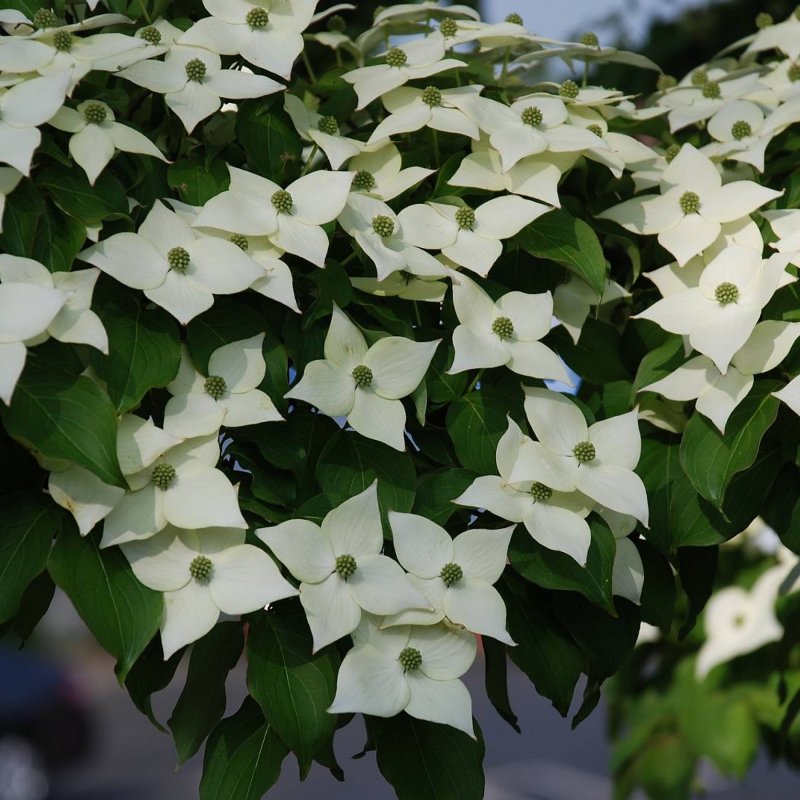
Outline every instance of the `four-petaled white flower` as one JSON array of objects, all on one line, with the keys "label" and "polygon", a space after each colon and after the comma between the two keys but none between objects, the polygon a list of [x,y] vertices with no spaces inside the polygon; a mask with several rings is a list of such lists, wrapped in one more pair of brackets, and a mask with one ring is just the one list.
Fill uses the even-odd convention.
[{"label": "four-petaled white flower", "polygon": [[400,399],[412,393],[422,380],[440,340],[419,342],[396,336],[382,338],[369,348],[362,333],[334,303],[331,322],[324,344],[324,359],[312,361],[306,367],[301,381],[286,394],[287,398],[304,400],[331,417],[345,416],[354,430],[367,437],[381,441],[398,450],[405,450],[404,433],[407,414]]},{"label": "four-petaled white flower", "polygon": [[383,546],[382,528],[377,495],[377,481],[370,487],[331,510],[319,526],[307,520],[293,519],[273,527],[257,529],[256,534],[300,582],[300,600],[306,613],[312,634],[315,651],[353,632],[362,620],[362,611],[380,615],[393,614],[409,608],[430,609],[428,601],[412,584],[397,562],[381,553]]},{"label": "four-petaled white flower", "polygon": [[351,159],[348,166],[355,173],[350,191],[366,194],[384,201],[389,201],[433,173],[435,171],[415,165],[404,169],[402,165],[402,156],[394,143],[388,143],[376,150],[363,152]]},{"label": "four-petaled white flower", "polygon": [[278,600],[297,595],[297,590],[281,576],[277,567],[267,553],[253,545],[245,544],[245,532],[239,529],[218,527],[196,530],[180,530],[170,526],[148,540],[125,543],[121,548],[138,580],[150,588],[164,593],[164,607],[161,624],[161,638],[165,661],[180,648],[202,637],[212,629],[222,614],[237,615],[257,611]]}]

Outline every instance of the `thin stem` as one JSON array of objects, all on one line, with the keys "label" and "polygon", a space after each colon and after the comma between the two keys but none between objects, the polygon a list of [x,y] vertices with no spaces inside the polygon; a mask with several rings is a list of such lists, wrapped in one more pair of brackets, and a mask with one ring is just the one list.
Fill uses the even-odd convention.
[{"label": "thin stem", "polygon": [[302,58],[307,71],[308,77],[312,84],[317,84],[317,79],[306,50],[304,49],[302,52]]},{"label": "thin stem", "polygon": [[143,14],[148,25],[152,24],[152,21],[147,11],[146,6],[144,0],[139,0],[139,4],[141,8]]},{"label": "thin stem", "polygon": [[466,393],[468,394],[474,390],[476,386],[480,381],[484,373],[485,369],[481,368],[477,373],[468,388]]},{"label": "thin stem", "polygon": [[510,57],[510,46],[505,49],[503,60],[502,69],[500,77],[500,83],[504,93],[505,93],[505,83],[507,76],[509,59]]},{"label": "thin stem", "polygon": [[354,249],[350,255],[346,257],[343,261],[340,262],[340,266],[343,267],[352,261],[357,255],[357,251]]},{"label": "thin stem", "polygon": [[319,149],[318,144],[314,143],[308,158],[301,173],[301,176],[306,174],[310,168],[315,157]]},{"label": "thin stem", "polygon": [[433,148],[434,148],[435,164],[437,168],[440,166],[440,155],[438,137],[438,133],[435,128],[431,128]]},{"label": "thin stem", "polygon": [[422,327],[422,322],[418,305],[416,299],[413,303],[414,311],[417,323],[419,327]]},{"label": "thin stem", "polygon": [[588,85],[589,73],[589,59],[584,59],[584,63],[583,80],[582,84],[584,88]]}]

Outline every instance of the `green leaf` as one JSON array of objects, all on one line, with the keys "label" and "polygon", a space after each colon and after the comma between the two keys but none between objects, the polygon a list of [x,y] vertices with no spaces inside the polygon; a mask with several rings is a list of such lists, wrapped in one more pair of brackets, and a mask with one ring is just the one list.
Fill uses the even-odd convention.
[{"label": "green leaf", "polygon": [[712,592],[716,573],[719,551],[719,547],[683,547],[678,550],[678,559],[677,570],[681,585],[686,595],[688,602],[686,617],[679,632],[679,639],[684,639],[693,628],[699,615],[702,611]]},{"label": "green leaf", "polygon": [[507,677],[507,666],[506,645],[487,636],[482,639],[484,652],[485,668],[485,686],[488,697],[497,712],[517,733],[521,732],[517,717],[512,710],[508,696]]},{"label": "green leaf", "polygon": [[218,624],[207,634],[192,646],[186,682],[168,723],[173,735],[180,765],[195,754],[210,732],[223,716],[226,704],[225,683],[228,673],[237,665],[244,645],[242,626],[240,622],[223,622]]},{"label": "green leaf", "polygon": [[479,739],[475,741],[462,732],[450,726],[423,721],[403,713],[390,719],[371,718],[369,724],[374,733],[378,767],[386,780],[392,785],[399,800],[479,800],[483,798],[485,781],[482,764],[485,749],[477,722],[475,726]]},{"label": "green leaf", "polygon": [[58,537],[49,557],[48,569],[55,583],[65,591],[79,614],[102,647],[117,659],[116,673],[120,682],[124,682],[130,670],[158,630],[161,620],[163,608],[162,594],[144,586],[135,578],[125,557],[118,548],[100,549],[93,537],[80,537],[76,531],[67,529]]},{"label": "green leaf", "polygon": [[282,763],[288,751],[270,724],[265,721],[261,708],[248,696],[238,711],[218,724],[209,737],[205,750],[203,762],[203,774],[199,789],[200,800],[260,800],[279,777]]},{"label": "green leaf", "polygon": [[599,386],[616,381],[630,381],[633,377],[621,357],[622,343],[621,336],[617,329],[590,316],[585,320],[578,343],[574,344],[571,337],[563,327],[555,328],[549,336],[552,346],[573,370],[586,382]]},{"label": "green leaf", "polygon": [[16,637],[23,643],[28,639],[49,608],[55,594],[55,585],[47,571],[43,571],[29,583],[22,595],[18,612],[11,622],[11,629]]},{"label": "green leaf", "polygon": [[177,374],[181,356],[180,339],[177,324],[171,316],[160,308],[148,308],[140,304],[132,297],[127,297],[119,302],[106,305],[99,314],[108,333],[110,355],[106,356],[96,351],[91,354],[92,365],[99,378],[104,381],[116,411],[120,415],[137,407],[149,389],[166,386]]},{"label": "green leaf", "polygon": [[181,159],[168,167],[167,178],[170,188],[178,191],[181,201],[192,205],[199,206],[204,204],[213,196],[228,189],[230,181],[229,174],[226,163],[221,159],[213,160],[207,169],[205,165],[197,163],[189,159]]},{"label": "green leaf", "polygon": [[585,222],[572,216],[564,210],[556,209],[537,219],[518,236],[519,243],[526,251],[537,257],[554,261],[564,266],[588,284],[600,298],[605,290],[608,271],[601,244],[594,230]]},{"label": "green leaf", "polygon": [[800,553],[800,485],[800,470],[793,464],[786,464],[778,475],[764,505],[763,515],[767,522],[779,535],[784,545],[796,553]]},{"label": "green leaf", "polygon": [[334,647],[327,647],[312,655],[313,643],[302,608],[297,601],[278,604],[275,610],[252,617],[247,643],[247,682],[249,690],[277,734],[296,756],[300,767],[301,778],[305,777],[315,756],[331,739],[336,727],[337,715],[326,713],[336,694],[336,679],[340,658]]},{"label": "green leaf", "polygon": [[671,333],[663,343],[646,353],[640,362],[632,387],[637,391],[663,378],[681,366],[685,361],[683,337]]},{"label": "green leaf", "polygon": [[236,139],[248,155],[249,161],[259,174],[281,185],[285,185],[299,175],[301,162],[302,142],[287,114],[275,105],[264,111],[265,104],[263,100],[248,102],[240,102],[236,118]]},{"label": "green leaf", "polygon": [[452,468],[444,468],[427,473],[419,479],[413,508],[413,512],[427,518],[440,525],[444,525],[454,513],[460,511],[461,507],[453,503],[453,499],[462,494],[475,478],[475,474],[467,470]]},{"label": "green leaf", "polygon": [[775,420],[780,402],[770,394],[780,388],[782,384],[775,381],[763,380],[756,382],[748,395],[732,413],[726,426],[726,434],[722,435],[707,418],[697,413],[690,419],[682,438],[680,452],[681,463],[694,488],[721,511],[727,489],[735,474],[746,469],[755,462],[763,436]]},{"label": "green leaf", "polygon": [[508,403],[501,393],[487,387],[469,393],[450,405],[446,419],[447,430],[459,460],[464,467],[479,474],[496,474],[496,450],[498,442],[508,427],[507,414]]},{"label": "green leaf", "polygon": [[122,218],[128,216],[128,205],[126,192],[122,184],[107,170],[99,176],[94,185],[90,185],[84,173],[77,167],[70,169],[57,165],[53,165],[36,174],[36,185],[47,189],[58,207],[65,213],[88,225],[96,224],[110,218]]},{"label": "green leaf", "polygon": [[45,569],[50,548],[54,537],[61,528],[62,516],[59,509],[43,493],[31,493],[19,495],[6,495],[0,508],[0,604],[0,623],[12,618],[18,611],[23,594],[30,583]]},{"label": "green leaf", "polygon": [[644,580],[641,598],[642,620],[669,632],[674,615],[676,599],[676,582],[671,566],[667,559],[646,541],[637,540],[636,545],[643,563],[644,573]]},{"label": "green leaf", "polygon": [[147,716],[151,723],[160,731],[167,732],[156,717],[152,707],[152,695],[166,687],[172,680],[184,653],[183,647],[165,661],[160,637],[154,637],[130,669],[125,679],[124,684],[130,697],[137,709]]},{"label": "green leaf", "polygon": [[116,449],[117,419],[116,411],[108,396],[97,384],[87,377],[26,371],[18,381],[11,406],[0,406],[0,413],[9,434],[27,447],[48,458],[70,460],[88,469],[106,483],[122,487],[126,485],[118,464]]}]

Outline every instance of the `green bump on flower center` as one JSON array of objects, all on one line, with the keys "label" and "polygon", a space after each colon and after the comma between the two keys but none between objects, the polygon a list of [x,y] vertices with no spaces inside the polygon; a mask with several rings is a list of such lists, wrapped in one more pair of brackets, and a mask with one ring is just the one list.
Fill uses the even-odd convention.
[{"label": "green bump on flower center", "polygon": [[389,237],[394,233],[395,227],[395,223],[390,217],[383,215],[376,215],[372,220],[372,228],[377,234],[383,238]]},{"label": "green bump on flower center", "polygon": [[220,398],[224,394],[227,389],[226,382],[223,377],[216,375],[212,375],[207,377],[204,383],[204,388],[207,394],[216,400]]},{"label": "green bump on flower center", "polygon": [[587,127],[588,131],[601,138],[602,138],[604,133],[602,127],[596,124],[592,124]]},{"label": "green bump on flower center", "polygon": [[752,128],[749,122],[743,120],[739,120],[734,122],[731,128],[731,134],[737,141],[746,138],[752,134]]},{"label": "green bump on flower center", "polygon": [[789,67],[787,71],[787,76],[789,81],[794,82],[800,81],[800,62],[793,62]]},{"label": "green bump on flower center", "polygon": [[697,213],[700,207],[700,198],[695,192],[687,191],[682,194],[679,200],[680,207],[684,214]]},{"label": "green bump on flower center", "polygon": [[774,24],[774,19],[771,14],[765,12],[761,12],[756,15],[755,20],[755,24],[757,29],[762,29],[770,26]]},{"label": "green bump on flower center", "polygon": [[151,478],[152,483],[162,490],[166,490],[170,485],[176,476],[176,470],[172,465],[162,462],[155,466],[152,473]]},{"label": "green bump on flower center", "polygon": [[427,86],[422,93],[421,98],[424,103],[432,107],[441,106],[442,102],[442,93],[436,86]]},{"label": "green bump on flower center", "polygon": [[344,33],[346,29],[346,21],[342,16],[337,14],[329,18],[326,26],[329,31],[333,32]]},{"label": "green bump on flower center", "polygon": [[451,18],[445,18],[440,24],[439,29],[442,36],[446,38],[451,38],[457,35],[458,27],[457,22]]},{"label": "green bump on flower center", "polygon": [[599,46],[599,39],[596,33],[591,31],[587,31],[582,34],[579,39],[579,43],[586,46],[597,47]]},{"label": "green bump on flower center", "polygon": [[596,457],[596,451],[594,445],[589,441],[582,441],[575,445],[573,452],[574,457],[581,463],[587,463],[593,461]]},{"label": "green bump on flower center", "polygon": [[507,339],[511,337],[514,331],[512,319],[502,316],[495,319],[492,323],[491,330],[502,340]]},{"label": "green bump on flower center", "polygon": [[422,662],[422,655],[418,649],[410,647],[405,647],[400,653],[398,658],[405,672],[414,671],[418,670],[421,666]]},{"label": "green bump on flower center", "polygon": [[463,578],[463,570],[458,564],[450,562],[444,565],[440,573],[440,576],[445,583],[447,587],[449,587]]},{"label": "green bump on flower center", "polygon": [[570,79],[566,79],[560,86],[559,91],[559,95],[564,98],[571,99],[577,98],[580,92],[580,88],[576,82]]},{"label": "green bump on flower center", "polygon": [[474,209],[467,207],[461,207],[456,211],[455,220],[461,229],[471,229],[474,227],[476,219]]},{"label": "green bump on flower center", "polygon": [[331,116],[322,116],[317,123],[318,130],[323,133],[334,136],[334,135],[338,135],[339,131],[338,123],[335,117]]},{"label": "green bump on flower center", "polygon": [[293,207],[293,198],[289,192],[281,189],[273,193],[271,200],[272,204],[277,211],[281,213],[290,213]]},{"label": "green bump on flower center", "polygon": [[527,125],[534,127],[542,124],[543,120],[543,115],[541,110],[536,106],[530,106],[522,109],[521,116],[522,122]]},{"label": "green bump on flower center", "polygon": [[362,364],[363,365],[357,365],[352,371],[352,376],[358,386],[365,387],[370,386],[373,380],[373,374],[370,368]]},{"label": "green bump on flower center", "polygon": [[534,501],[541,502],[549,500],[552,495],[552,489],[543,483],[535,482],[531,486],[530,493]]},{"label": "green bump on flower center", "polygon": [[708,80],[708,76],[706,71],[702,69],[696,69],[692,74],[691,78],[691,82],[693,86],[701,86],[705,84]]},{"label": "green bump on flower center", "polygon": [[665,150],[664,157],[667,163],[671,163],[674,159],[679,153],[681,149],[681,145],[676,143],[671,145]]},{"label": "green bump on flower center", "polygon": [[373,174],[366,170],[358,170],[354,176],[352,185],[354,189],[364,191],[370,191],[376,187],[376,181]]},{"label": "green bump on flower center", "polygon": [[52,8],[39,8],[32,17],[32,23],[35,28],[40,29],[57,26],[57,17]]},{"label": "green bump on flower center", "polygon": [[56,50],[60,52],[67,52],[72,49],[73,37],[69,32],[62,30],[57,30],[53,37],[53,45]]},{"label": "green bump on flower center", "polygon": [[702,87],[702,96],[708,99],[719,99],[721,96],[721,90],[718,82],[712,81],[707,81]]},{"label": "green bump on flower center", "polygon": [[506,15],[505,22],[516,24],[522,26],[524,23],[522,16],[519,13],[513,12]]},{"label": "green bump on flower center", "polygon": [[190,80],[198,82],[202,81],[206,74],[207,70],[206,66],[202,60],[198,58],[194,58],[185,64],[185,71],[187,76]]},{"label": "green bump on flower center", "polygon": [[664,91],[673,87],[677,84],[677,80],[674,76],[666,74],[660,74],[657,80],[657,89],[660,91]]},{"label": "green bump on flower center", "polygon": [[138,31],[138,35],[147,42],[152,45],[158,45],[161,41],[162,36],[160,31],[155,26],[146,26]]},{"label": "green bump on flower center", "polygon": [[248,239],[244,234],[234,233],[229,237],[229,241],[233,243],[243,251],[247,251],[249,248],[249,243]]},{"label": "green bump on flower center", "polygon": [[187,271],[190,261],[190,255],[186,249],[179,246],[169,250],[167,254],[167,258],[170,268],[183,275]]},{"label": "green bump on flower center", "polygon": [[403,66],[407,61],[407,55],[405,51],[398,47],[391,47],[385,55],[385,61],[389,66],[398,68]]},{"label": "green bump on flower center", "polygon": [[737,302],[739,298],[739,290],[737,286],[731,282],[726,281],[719,284],[715,290],[715,298],[720,304],[725,305]]},{"label": "green bump on flower center", "polygon": [[190,575],[196,580],[201,583],[206,583],[210,579],[213,568],[213,563],[206,555],[197,555],[192,561],[189,566]]},{"label": "green bump on flower center", "polygon": [[92,102],[84,108],[83,113],[85,118],[88,123],[99,124],[105,121],[107,117],[107,108],[102,103],[96,102]]},{"label": "green bump on flower center", "polygon": [[354,557],[349,554],[344,554],[336,557],[335,562],[335,570],[342,578],[346,580],[354,574],[357,569],[357,563]]},{"label": "green bump on flower center", "polygon": [[258,7],[253,7],[248,12],[245,18],[245,22],[254,30],[260,30],[266,28],[269,22],[269,14],[264,8]]}]

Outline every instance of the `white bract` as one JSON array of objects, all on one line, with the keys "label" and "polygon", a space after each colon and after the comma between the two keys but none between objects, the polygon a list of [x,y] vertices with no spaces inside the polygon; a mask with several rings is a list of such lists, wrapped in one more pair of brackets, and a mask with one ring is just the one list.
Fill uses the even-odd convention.
[{"label": "white bract", "polygon": [[256,532],[276,556],[300,582],[300,597],[312,633],[315,651],[353,632],[362,620],[362,611],[379,615],[394,614],[409,608],[430,609],[428,601],[412,584],[397,562],[381,553],[383,546],[383,535],[377,495],[377,482],[367,489],[336,507],[325,516],[320,527],[307,520],[296,519],[268,528],[260,528]]},{"label": "white bract", "polygon": [[412,393],[422,380],[440,340],[420,343],[398,336],[383,337],[369,348],[362,333],[334,303],[331,322],[324,344],[324,359],[312,361],[306,366],[302,379],[286,394],[286,398],[304,400],[331,417],[345,417],[354,430],[364,436],[381,441],[398,450],[405,449],[404,435],[406,415],[400,399]]},{"label": "white bract", "polygon": [[0,233],[2,233],[3,227],[3,217],[6,201],[6,196],[12,192],[19,183],[23,176],[18,170],[12,167],[0,167]]},{"label": "white bract", "polygon": [[774,396],[778,398],[788,406],[796,414],[800,417],[800,376],[795,377],[782,389],[773,393]]},{"label": "white bract", "polygon": [[598,315],[609,310],[610,305],[631,296],[620,284],[610,279],[606,283],[605,291],[600,298],[585,281],[570,273],[565,276],[565,280],[559,283],[553,294],[553,314],[568,333],[575,344],[579,341],[583,325],[589,315],[592,307],[598,306]]},{"label": "white bract", "polygon": [[138,580],[149,588],[164,593],[164,609],[160,627],[164,660],[168,659],[180,648],[202,637],[214,627],[221,614],[236,615],[257,611],[278,600],[297,595],[297,590],[281,576],[273,560],[260,548],[245,543],[245,531],[233,528],[213,527],[199,530],[180,530],[170,526],[148,540],[125,543],[121,548]]},{"label": "white bract", "polygon": [[389,201],[433,173],[434,170],[416,166],[402,168],[402,156],[394,144],[388,143],[375,150],[363,152],[351,159],[348,166],[355,173],[350,191],[366,194],[384,201]]}]

